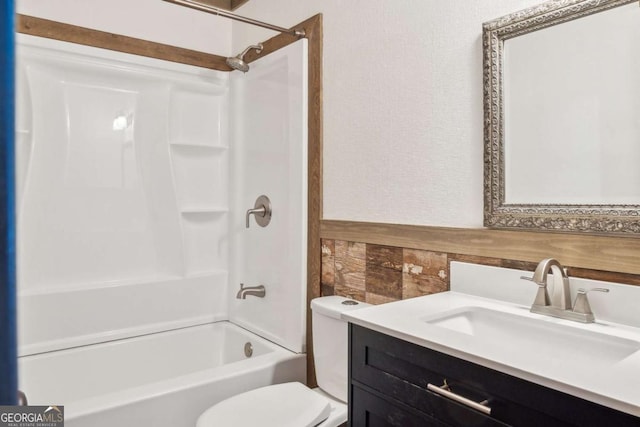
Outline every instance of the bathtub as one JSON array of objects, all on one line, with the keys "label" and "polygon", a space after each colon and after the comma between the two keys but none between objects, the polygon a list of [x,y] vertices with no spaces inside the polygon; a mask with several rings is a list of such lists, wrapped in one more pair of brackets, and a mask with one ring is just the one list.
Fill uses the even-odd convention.
[{"label": "bathtub", "polygon": [[[235,394],[266,385],[289,381],[304,381],[306,376],[306,359],[304,354],[296,354],[263,339],[229,322],[219,322],[82,347],[23,357],[19,359],[20,388],[25,392],[31,405],[65,405],[65,426],[70,427],[87,427],[140,426],[167,427],[194,426],[199,415],[211,405]],[[251,343],[252,355],[247,357],[244,349],[247,342]]]}]

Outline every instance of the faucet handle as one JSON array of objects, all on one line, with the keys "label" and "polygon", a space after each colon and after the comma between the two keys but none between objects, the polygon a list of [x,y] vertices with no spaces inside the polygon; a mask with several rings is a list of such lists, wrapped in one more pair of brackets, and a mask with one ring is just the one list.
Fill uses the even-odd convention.
[{"label": "faucet handle", "polygon": [[256,200],[253,208],[246,211],[245,222],[246,229],[250,227],[250,215],[254,215],[257,224],[262,227],[266,227],[270,223],[272,215],[272,208],[270,200],[266,195],[260,195]]},{"label": "faucet handle", "polygon": [[608,293],[607,292],[611,291],[607,288],[594,288],[587,290],[583,288],[579,288],[574,305],[573,310],[575,312],[589,315],[593,315],[587,296],[588,292],[595,291]]},{"label": "faucet handle", "polygon": [[594,288],[587,290],[586,290],[583,288],[579,288],[578,291],[579,294],[586,294],[589,292],[593,291],[597,291],[607,293],[611,291],[607,288]]},{"label": "faucet handle", "polygon": [[544,283],[539,283],[532,277],[524,276],[520,276],[521,279],[533,282],[537,284],[539,288],[534,301],[532,305],[542,306],[546,306],[550,305],[550,299],[547,290],[547,284],[543,282]]}]

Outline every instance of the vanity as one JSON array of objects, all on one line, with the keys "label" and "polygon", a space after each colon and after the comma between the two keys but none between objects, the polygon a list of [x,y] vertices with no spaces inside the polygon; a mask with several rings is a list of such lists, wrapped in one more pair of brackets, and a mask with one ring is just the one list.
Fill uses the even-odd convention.
[{"label": "vanity", "polygon": [[[571,296],[573,302],[580,288],[608,287],[610,293],[590,295],[595,316],[595,323],[582,323],[529,312],[537,291],[534,286],[519,279],[523,271],[451,262],[452,291],[372,307],[347,313],[343,317],[350,322],[350,396],[349,417],[352,426],[640,426],[640,327],[611,321],[632,322],[635,315],[630,303],[628,313],[623,303],[640,290],[635,287],[571,278]],[[616,312],[610,305],[618,302],[622,303],[622,312]]]}]

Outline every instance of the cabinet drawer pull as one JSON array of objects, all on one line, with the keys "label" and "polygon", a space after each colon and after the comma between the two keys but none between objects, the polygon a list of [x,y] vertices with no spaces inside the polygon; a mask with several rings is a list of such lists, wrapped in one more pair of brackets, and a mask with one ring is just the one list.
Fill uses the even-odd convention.
[{"label": "cabinet drawer pull", "polygon": [[479,403],[459,395],[451,391],[445,379],[443,386],[437,386],[430,383],[427,384],[427,389],[431,391],[467,406],[483,413],[487,415],[491,415],[491,408],[488,406],[486,406],[487,402],[486,400]]}]

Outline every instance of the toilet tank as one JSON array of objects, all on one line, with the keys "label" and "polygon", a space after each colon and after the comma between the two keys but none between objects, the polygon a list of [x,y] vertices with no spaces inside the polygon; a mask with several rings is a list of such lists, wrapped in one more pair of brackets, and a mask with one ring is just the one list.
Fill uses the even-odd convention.
[{"label": "toilet tank", "polygon": [[338,296],[327,296],[311,300],[312,318],[313,350],[316,375],[318,386],[324,391],[343,402],[347,402],[348,390],[348,323],[340,318],[342,312],[363,308],[371,305]]}]

